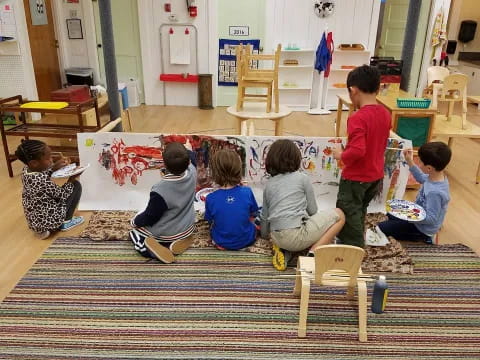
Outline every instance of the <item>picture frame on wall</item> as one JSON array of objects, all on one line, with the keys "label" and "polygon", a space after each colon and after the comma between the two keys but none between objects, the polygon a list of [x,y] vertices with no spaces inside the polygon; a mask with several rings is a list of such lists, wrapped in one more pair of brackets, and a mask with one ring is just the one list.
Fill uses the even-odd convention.
[{"label": "picture frame on wall", "polygon": [[83,32],[82,28],[81,19],[67,19],[66,22],[67,26],[68,38],[71,39],[83,39]]}]

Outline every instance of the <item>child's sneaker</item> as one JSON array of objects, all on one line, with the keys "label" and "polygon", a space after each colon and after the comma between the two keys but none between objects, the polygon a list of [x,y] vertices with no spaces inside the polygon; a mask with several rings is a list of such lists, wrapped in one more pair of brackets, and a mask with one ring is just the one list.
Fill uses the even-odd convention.
[{"label": "child's sneaker", "polygon": [[174,262],[175,258],[174,255],[170,249],[162,245],[156,240],[153,238],[148,237],[145,241],[145,245],[148,250],[152,256],[153,256],[159,260],[164,263],[170,263]]},{"label": "child's sneaker", "polygon": [[51,232],[47,230],[48,231],[40,232],[35,232],[36,237],[42,240],[47,239],[51,234]]},{"label": "child's sneaker", "polygon": [[187,250],[193,243],[194,239],[192,234],[191,236],[190,236],[186,238],[173,241],[170,245],[169,248],[172,253],[176,255],[181,254]]},{"label": "child's sneaker", "polygon": [[288,262],[289,261],[291,257],[291,253],[278,247],[277,245],[273,244],[273,251],[274,253],[272,259],[272,263],[276,270],[282,271],[286,270]]},{"label": "child's sneaker", "polygon": [[81,216],[75,216],[71,219],[63,222],[63,223],[60,227],[60,231],[68,231],[84,222],[84,218]]}]

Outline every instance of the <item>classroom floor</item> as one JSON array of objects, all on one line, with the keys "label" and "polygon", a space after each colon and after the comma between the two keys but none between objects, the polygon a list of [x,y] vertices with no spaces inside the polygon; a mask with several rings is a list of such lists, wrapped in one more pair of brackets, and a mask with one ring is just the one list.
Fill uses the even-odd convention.
[{"label": "classroom floor", "polygon": [[[21,202],[21,183],[20,176],[22,165],[18,160],[13,164],[15,177],[9,179],[3,152],[0,153],[0,188],[2,192],[0,199],[0,232],[3,236],[0,242],[0,262],[1,266],[0,281],[0,301],[4,298],[53,241],[55,236],[47,240],[38,240],[28,228],[23,213]],[[470,247],[480,254],[480,184],[475,184],[475,174],[480,156],[480,140],[455,139],[453,145],[453,157],[447,171],[451,188],[451,201],[444,225],[439,235],[439,243],[462,243]],[[195,107],[159,106],[142,106],[131,109],[133,130],[137,132],[230,134],[234,132],[236,119],[226,113],[226,108],[220,107],[210,110],[201,110]],[[285,135],[323,136],[333,136],[335,113],[327,116],[314,116],[301,112],[295,112],[285,119],[284,126]],[[255,126],[255,135],[273,135],[274,131],[273,123],[269,121],[256,121]],[[476,106],[468,105],[468,120],[480,126],[480,115]],[[91,212],[84,212],[86,223],[68,233],[58,233],[56,237],[71,236],[81,232],[91,216]],[[407,191],[406,199],[414,199],[417,191]],[[8,143],[13,150],[19,143],[19,139],[14,139]],[[341,134],[345,133],[345,122],[343,120]],[[444,137],[437,140],[448,141]]]}]

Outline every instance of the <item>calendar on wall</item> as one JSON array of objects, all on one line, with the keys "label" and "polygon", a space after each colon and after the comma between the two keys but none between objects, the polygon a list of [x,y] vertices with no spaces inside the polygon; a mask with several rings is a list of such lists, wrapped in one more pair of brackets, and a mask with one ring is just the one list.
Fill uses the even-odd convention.
[{"label": "calendar on wall", "polygon": [[[218,86],[237,86],[237,77],[236,54],[236,47],[240,44],[253,46],[253,54],[259,54],[260,41],[259,39],[241,40],[223,39],[219,39],[219,54],[218,77]],[[251,64],[252,68],[258,68],[258,62]]]}]

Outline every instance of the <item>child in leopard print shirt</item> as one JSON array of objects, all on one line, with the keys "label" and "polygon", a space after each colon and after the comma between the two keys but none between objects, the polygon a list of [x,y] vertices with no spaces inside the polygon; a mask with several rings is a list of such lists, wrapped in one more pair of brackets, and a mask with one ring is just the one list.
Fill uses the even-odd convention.
[{"label": "child in leopard print shirt", "polygon": [[36,233],[39,238],[44,239],[48,238],[53,231],[57,230],[66,231],[82,223],[85,220],[80,216],[74,217],[73,214],[78,204],[81,194],[81,185],[74,177],[70,177],[64,185],[59,186],[51,180],[51,174],[67,164],[67,160],[63,158],[53,163],[51,154],[51,150],[44,142],[36,140],[22,140],[15,153],[17,157],[26,165],[22,172],[22,181],[23,185],[22,198],[22,202],[27,222],[30,228]]}]

